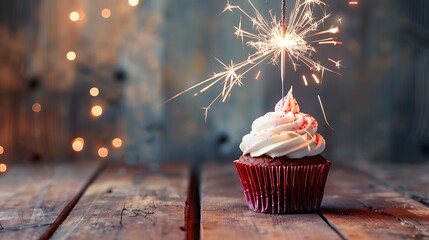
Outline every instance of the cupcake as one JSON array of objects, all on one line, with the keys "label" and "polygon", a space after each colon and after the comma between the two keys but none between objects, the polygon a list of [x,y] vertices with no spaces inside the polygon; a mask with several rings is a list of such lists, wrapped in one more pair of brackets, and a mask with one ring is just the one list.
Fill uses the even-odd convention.
[{"label": "cupcake", "polygon": [[269,112],[255,120],[252,124],[252,129],[250,133],[244,136],[240,145],[243,154],[239,159],[234,161],[243,189],[246,201],[250,209],[257,212],[278,214],[285,213],[297,213],[317,211],[320,206],[323,196],[325,185],[331,163],[319,154],[325,149],[325,139],[317,133],[318,123],[311,115],[301,112],[298,104],[292,93],[292,87],[286,96],[277,103],[274,112]]}]

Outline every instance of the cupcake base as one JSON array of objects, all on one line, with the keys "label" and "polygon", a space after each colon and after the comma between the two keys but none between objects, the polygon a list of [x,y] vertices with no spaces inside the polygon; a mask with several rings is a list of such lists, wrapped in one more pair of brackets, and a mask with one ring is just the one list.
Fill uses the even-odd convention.
[{"label": "cupcake base", "polygon": [[248,207],[255,212],[270,213],[274,214],[295,213],[313,212],[318,210],[322,201],[326,181],[331,164],[330,160],[323,163],[304,165],[255,165],[244,163],[235,159],[234,164],[239,175]]}]

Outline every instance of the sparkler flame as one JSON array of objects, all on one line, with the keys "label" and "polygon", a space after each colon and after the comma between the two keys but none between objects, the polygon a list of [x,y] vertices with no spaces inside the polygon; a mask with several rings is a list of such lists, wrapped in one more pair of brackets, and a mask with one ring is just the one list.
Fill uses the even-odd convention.
[{"label": "sparkler flame", "polygon": [[[296,72],[299,66],[306,66],[312,73],[311,75],[317,84],[321,83],[315,73],[319,74],[322,80],[325,71],[336,73],[335,71],[321,64],[313,55],[317,51],[315,46],[327,44],[337,45],[343,43],[336,41],[336,37],[327,37],[339,32],[338,26],[333,26],[326,29],[320,29],[330,16],[326,11],[326,4],[321,0],[296,0],[289,17],[285,34],[282,34],[281,20],[278,20],[274,14],[270,11],[268,21],[264,17],[250,0],[247,1],[253,11],[252,15],[244,11],[242,7],[238,5],[232,5],[229,0],[221,14],[228,11],[232,12],[237,11],[241,14],[238,26],[235,26],[235,35],[242,40],[243,44],[251,48],[254,52],[249,55],[247,59],[235,64],[231,60],[231,64],[227,65],[218,59],[216,59],[223,67],[223,71],[216,73],[211,77],[200,82],[188,88],[165,101],[165,103],[187,92],[196,88],[202,88],[195,95],[205,92],[213,86],[218,84],[223,85],[222,91],[217,96],[205,109],[205,116],[212,105],[219,99],[224,103],[230,96],[234,86],[240,86],[243,84],[242,80],[245,75],[263,62],[267,62],[278,65],[283,51],[286,52],[287,58]],[[243,29],[242,24],[243,18],[252,24],[252,30]],[[337,68],[341,67],[340,60],[336,61],[329,58],[329,62]],[[303,75],[303,80],[306,86],[308,85],[307,78]],[[321,16],[322,17],[316,17],[316,9]],[[258,71],[257,78],[259,77],[260,71]]]}]

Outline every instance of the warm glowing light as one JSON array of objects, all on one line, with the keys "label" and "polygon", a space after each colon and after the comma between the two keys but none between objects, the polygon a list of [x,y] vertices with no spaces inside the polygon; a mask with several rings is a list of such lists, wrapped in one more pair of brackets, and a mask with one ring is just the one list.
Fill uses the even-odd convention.
[{"label": "warm glowing light", "polygon": [[0,145],[0,155],[4,153],[4,147]]},{"label": "warm glowing light", "polygon": [[79,152],[83,150],[84,146],[84,139],[80,137],[78,137],[74,139],[72,143],[72,147],[74,151]]},{"label": "warm glowing light", "polygon": [[75,60],[76,58],[76,53],[72,51],[69,51],[66,55],[67,59],[71,61]]},{"label": "warm glowing light", "polygon": [[349,5],[357,5],[358,3],[358,1],[351,1],[350,0]]},{"label": "warm glowing light", "polygon": [[103,158],[107,157],[109,153],[108,154],[108,149],[104,147],[102,147],[98,149],[98,155]]},{"label": "warm glowing light", "polygon": [[[323,77],[325,72],[337,73],[320,62],[327,59],[318,59],[317,50],[316,48],[326,44],[338,45],[343,43],[338,41],[332,35],[339,32],[339,27],[335,26],[326,29],[322,29],[330,16],[326,9],[326,4],[321,0],[296,0],[294,5],[287,20],[287,26],[285,34],[282,30],[281,22],[270,11],[269,18],[265,18],[254,5],[251,0],[246,0],[252,10],[252,13],[246,12],[240,5],[232,5],[229,0],[222,13],[227,11],[240,13],[240,20],[235,28],[235,35],[248,47],[252,50],[248,57],[240,62],[236,63],[226,64],[217,59],[222,66],[222,70],[209,78],[202,81],[190,87],[168,99],[164,102],[168,102],[181,95],[189,91],[197,89],[195,96],[215,86],[221,85],[221,91],[209,105],[205,108],[205,117],[210,108],[218,99],[223,102],[227,101],[231,95],[234,86],[241,86],[243,83],[244,75],[263,63],[267,62],[277,65],[285,61],[290,63],[295,71],[302,67],[319,74]],[[242,20],[247,20],[253,29],[245,29],[242,24]],[[336,25],[341,23],[335,20]],[[281,56],[285,56],[284,60]]]},{"label": "warm glowing light", "polygon": [[339,41],[330,40],[332,41],[322,41],[318,42],[320,45],[325,44],[340,45],[344,43],[340,42],[337,42]]},{"label": "warm glowing light", "polygon": [[260,76],[261,72],[262,71],[258,71],[256,76],[255,79],[256,80],[258,80]]},{"label": "warm glowing light", "polygon": [[71,12],[69,16],[70,20],[74,22],[79,20],[80,18],[80,14],[78,12],[74,11],[72,12]]},{"label": "warm glowing light", "polygon": [[112,140],[112,145],[117,148],[121,147],[122,145],[122,140],[120,138],[116,138]]},{"label": "warm glowing light", "polygon": [[99,95],[99,89],[95,87],[91,88],[89,92],[91,96],[95,97]]},{"label": "warm glowing light", "polygon": [[[315,35],[313,36],[320,35],[330,33],[335,34],[339,32],[339,28],[337,27],[333,27],[327,30],[318,32],[312,35]],[[327,39],[335,39],[331,37],[332,38],[327,38],[319,40],[318,41],[324,40]],[[337,20],[340,21],[342,20]],[[315,42],[317,42],[316,40]]]},{"label": "warm glowing light", "polygon": [[38,113],[42,110],[42,108],[41,104],[37,103],[34,103],[32,106],[32,108],[33,112]]},{"label": "warm glowing light", "polygon": [[2,163],[1,165],[0,163],[0,172],[3,173],[7,171],[7,165]]},{"label": "warm glowing light", "polygon": [[330,33],[338,33],[339,32],[339,28],[337,27],[335,27],[328,30]]},{"label": "warm glowing light", "polygon": [[128,0],[129,5],[135,7],[133,6],[137,6],[139,4],[139,0]]},{"label": "warm glowing light", "polygon": [[314,74],[312,74],[312,76],[315,82],[318,84],[320,83],[320,81],[316,75]]},{"label": "warm glowing light", "polygon": [[306,77],[304,75],[302,76],[305,86],[308,86],[308,83]]},{"label": "warm glowing light", "polygon": [[330,58],[327,59],[336,65],[334,66],[338,69],[339,69],[343,66],[341,64],[341,60],[336,61]]},{"label": "warm glowing light", "polygon": [[97,105],[96,105],[91,108],[91,112],[93,116],[97,117],[101,116],[103,112],[103,108],[101,106]]},{"label": "warm glowing light", "polygon": [[102,17],[105,18],[109,18],[111,15],[111,10],[107,8],[104,8],[101,12]]}]

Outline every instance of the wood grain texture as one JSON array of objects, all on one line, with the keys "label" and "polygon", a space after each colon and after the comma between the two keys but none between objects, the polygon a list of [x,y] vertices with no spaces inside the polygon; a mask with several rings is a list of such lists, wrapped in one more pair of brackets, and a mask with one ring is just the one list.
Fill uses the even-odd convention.
[{"label": "wood grain texture", "polygon": [[429,175],[426,173],[429,173],[429,164],[371,164],[361,165],[360,168],[361,169],[369,174],[382,183],[388,186],[394,190],[399,192],[405,196],[405,197],[409,197],[429,207]]},{"label": "wood grain texture", "polygon": [[348,168],[334,168],[329,175],[325,192],[325,196],[320,210],[329,223],[333,225],[348,239],[429,239],[429,209],[423,205],[411,199],[404,197],[399,193],[391,190],[373,179],[364,173]]},{"label": "wood grain texture", "polygon": [[185,239],[184,224],[184,210],[189,178],[189,172],[187,164],[177,164],[175,165],[162,165],[157,167],[110,165],[87,190],[69,216],[53,235],[52,239],[173,239]]},{"label": "wood grain texture", "polygon": [[10,165],[7,174],[0,175],[0,222],[2,227],[0,227],[0,238],[5,239],[37,239],[45,233],[57,219],[64,209],[82,189],[97,171],[99,163],[89,161],[85,163],[63,164],[35,165]]},{"label": "wood grain texture", "polygon": [[238,176],[232,162],[224,164],[209,164],[204,167],[203,171],[201,191],[201,231],[202,239],[310,239],[340,239],[340,237],[320,218],[318,214],[303,214],[277,215],[265,214],[253,212],[247,207]]}]

